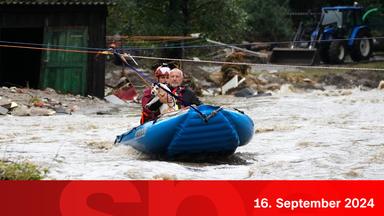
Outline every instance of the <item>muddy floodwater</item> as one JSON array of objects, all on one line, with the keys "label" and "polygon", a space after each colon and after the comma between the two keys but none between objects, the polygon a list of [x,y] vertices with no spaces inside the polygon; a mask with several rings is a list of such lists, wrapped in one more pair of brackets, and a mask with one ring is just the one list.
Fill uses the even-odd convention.
[{"label": "muddy floodwater", "polygon": [[206,103],[238,108],[248,114],[255,121],[255,135],[248,145],[238,148],[233,156],[224,160],[214,160],[202,163],[188,162],[170,162],[151,158],[127,146],[114,146],[113,142],[116,136],[137,125],[140,109],[138,105],[127,105],[108,115],[98,115],[92,112],[69,115],[58,115],[47,117],[30,117],[0,116],[0,159],[16,161],[29,161],[49,170],[45,179],[216,179],[384,179],[384,92],[377,90],[364,91],[357,88],[349,90],[332,90],[295,93],[284,89],[268,97],[238,98],[227,96],[207,97],[203,99]]}]

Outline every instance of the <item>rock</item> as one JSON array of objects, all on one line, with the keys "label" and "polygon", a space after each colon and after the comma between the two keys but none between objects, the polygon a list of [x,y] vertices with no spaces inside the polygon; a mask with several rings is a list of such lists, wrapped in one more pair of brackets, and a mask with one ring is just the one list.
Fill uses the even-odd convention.
[{"label": "rock", "polygon": [[384,88],[384,80],[381,80],[378,86],[378,89],[383,90]]},{"label": "rock", "polygon": [[70,111],[66,109],[62,106],[57,106],[59,107],[55,107],[54,110],[57,114],[71,114],[71,111]]},{"label": "rock", "polygon": [[31,116],[51,116],[55,114],[56,112],[53,110],[42,108],[37,107],[33,107],[28,111],[30,111],[29,114]]},{"label": "rock", "polygon": [[15,93],[17,92],[17,88],[15,87],[11,87],[9,88],[10,92]]},{"label": "rock", "polygon": [[11,114],[15,116],[29,116],[30,114],[30,109],[26,106],[22,105],[20,106],[19,106],[12,111]]},{"label": "rock", "polygon": [[257,95],[257,91],[253,90],[255,89],[248,88],[244,88],[234,93],[234,96],[239,97],[248,97],[252,96]]},{"label": "rock", "polygon": [[0,115],[6,115],[7,114],[9,110],[1,106],[0,107]]},{"label": "rock", "polygon": [[234,96],[237,97],[244,97],[248,98],[253,97],[270,96],[273,95],[270,93],[258,92],[255,90],[251,88],[246,88],[242,89],[234,93]]}]

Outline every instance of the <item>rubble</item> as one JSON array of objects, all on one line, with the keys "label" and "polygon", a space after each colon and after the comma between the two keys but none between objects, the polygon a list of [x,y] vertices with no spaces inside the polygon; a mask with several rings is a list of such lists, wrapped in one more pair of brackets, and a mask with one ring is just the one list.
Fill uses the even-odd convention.
[{"label": "rubble", "polygon": [[[5,115],[9,112],[13,110],[15,108],[19,106],[14,102],[12,102],[10,103],[1,105],[0,108],[0,115]],[[1,102],[1,98],[0,96],[0,100]]]},{"label": "rubble", "polygon": [[[230,80],[236,75],[240,77],[244,77],[248,75],[251,67],[249,65],[245,65],[231,64],[229,63],[222,66],[221,70],[223,74],[223,82],[222,84],[226,83]],[[233,53],[227,57],[226,61],[229,62],[245,62],[246,56],[246,54],[242,52],[235,52]]]},{"label": "rubble", "polygon": [[48,88],[44,90],[12,87],[0,87],[0,115],[29,116],[46,116],[62,114],[71,114],[75,112],[87,112],[94,111],[95,113],[100,110],[109,109],[111,105],[104,101],[94,97],[86,97],[78,95],[64,94],[57,93],[55,90]]}]

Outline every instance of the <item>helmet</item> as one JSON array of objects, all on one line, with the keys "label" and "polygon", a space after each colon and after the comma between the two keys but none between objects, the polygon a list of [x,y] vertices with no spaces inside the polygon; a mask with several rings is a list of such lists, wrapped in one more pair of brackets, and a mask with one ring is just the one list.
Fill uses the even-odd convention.
[{"label": "helmet", "polygon": [[166,66],[159,66],[155,71],[155,76],[157,77],[164,76],[168,76],[169,74],[170,68]]}]

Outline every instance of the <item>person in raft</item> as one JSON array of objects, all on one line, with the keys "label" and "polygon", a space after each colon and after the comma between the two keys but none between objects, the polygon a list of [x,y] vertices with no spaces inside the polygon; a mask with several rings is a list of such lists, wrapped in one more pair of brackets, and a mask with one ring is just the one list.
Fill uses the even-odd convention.
[{"label": "person in raft", "polygon": [[[141,101],[142,105],[142,113],[140,121],[140,124],[144,124],[146,122],[154,120],[161,114],[169,112],[176,111],[178,108],[176,104],[176,100],[165,92],[164,89],[170,91],[167,85],[169,74],[171,70],[167,64],[163,64],[155,69],[154,74],[157,80],[158,84],[148,88],[144,89],[143,97]],[[157,85],[161,85],[161,88]]]},{"label": "person in raft", "polygon": [[[168,85],[170,89],[173,94],[179,97],[179,98],[176,102],[178,109],[183,109],[181,108],[187,107],[191,105],[201,105],[202,103],[196,95],[189,87],[182,85],[184,77],[183,71],[177,68],[173,68],[169,73],[169,76]],[[164,101],[167,99],[163,98],[165,99],[160,98],[161,100],[159,101]]]}]

